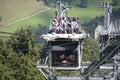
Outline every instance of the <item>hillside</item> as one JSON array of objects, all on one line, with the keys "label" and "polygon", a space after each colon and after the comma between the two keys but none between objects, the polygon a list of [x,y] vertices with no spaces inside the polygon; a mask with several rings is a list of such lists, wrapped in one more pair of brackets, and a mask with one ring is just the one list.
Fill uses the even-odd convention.
[{"label": "hillside", "polygon": [[[88,8],[81,8],[77,6],[80,2],[80,0],[76,0],[74,1],[70,1],[72,2],[68,5],[71,5],[73,8],[73,10],[69,11],[68,15],[71,17],[79,17],[81,21],[82,22],[90,20],[90,19],[96,17],[94,16],[102,15],[103,14],[103,10],[99,7],[98,2],[100,0],[93,0],[90,2],[89,0],[89,4]],[[14,27],[15,29],[16,25],[18,27],[29,25],[35,26],[34,25],[40,24],[48,26],[49,24],[50,17],[51,18],[54,16],[55,8],[51,7],[50,10],[48,10],[39,14],[36,15],[28,19],[19,21],[13,24],[9,25],[9,27],[13,28]]]},{"label": "hillside", "polygon": [[[68,12],[68,16],[73,17],[79,17],[81,22],[81,23],[88,22],[92,19],[93,19],[97,16],[100,16],[104,14],[104,10],[98,5],[98,3],[100,0],[91,0],[93,1],[87,0],[89,1],[88,6],[87,8],[81,8],[78,6],[76,5],[80,4],[80,0],[74,0],[72,1],[68,4],[74,8]],[[52,19],[55,13],[53,12],[55,12],[55,8],[54,7],[50,7],[50,9],[40,13],[29,18],[22,20],[16,22],[6,27],[0,27],[0,31],[4,31],[13,32],[20,28],[21,27],[28,27],[29,25],[33,27],[36,27],[40,24],[44,26],[44,25],[48,27],[50,23],[50,19]],[[34,0],[29,0],[29,2],[32,1]],[[107,1],[111,1],[113,0],[109,0]],[[39,3],[37,2],[35,1],[35,3]],[[26,11],[25,7],[24,10]],[[104,1],[106,0],[101,0],[103,1]],[[18,4],[17,1],[16,4]],[[6,19],[8,19],[10,21],[7,17]],[[32,2],[31,4],[33,5]],[[23,2],[22,0],[21,2]],[[0,13],[1,15],[1,11]],[[2,35],[3,37],[3,34]]]},{"label": "hillside", "polygon": [[38,0],[0,0],[0,15],[1,21],[0,19],[1,25],[9,24],[8,23],[20,18],[33,14],[36,12],[46,8],[46,7],[39,2],[36,1]]}]

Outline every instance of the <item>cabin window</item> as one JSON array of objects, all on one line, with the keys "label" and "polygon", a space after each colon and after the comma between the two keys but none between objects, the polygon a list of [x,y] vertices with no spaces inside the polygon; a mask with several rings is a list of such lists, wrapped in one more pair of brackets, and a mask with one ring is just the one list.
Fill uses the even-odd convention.
[{"label": "cabin window", "polygon": [[51,53],[51,63],[52,67],[77,67],[78,65],[78,51],[77,46],[78,48],[78,42],[74,41],[56,41],[54,42],[55,41],[51,42],[52,49],[50,50],[52,50]]}]

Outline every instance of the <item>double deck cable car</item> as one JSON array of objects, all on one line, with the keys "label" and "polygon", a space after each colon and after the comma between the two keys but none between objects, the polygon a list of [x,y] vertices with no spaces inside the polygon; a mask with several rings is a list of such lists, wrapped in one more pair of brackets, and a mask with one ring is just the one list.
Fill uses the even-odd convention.
[{"label": "double deck cable car", "polygon": [[[68,17],[67,18],[66,12],[70,9],[72,8],[64,5],[59,1],[58,0],[56,7],[57,7],[56,10],[56,16],[52,21],[51,23],[49,32],[46,34],[41,35],[41,39],[42,38],[47,41],[47,46],[45,47],[49,47],[48,54],[48,56],[46,56],[46,60],[48,64],[48,67],[54,69],[75,69],[73,70],[77,69],[80,69],[81,67],[82,50],[82,43],[83,39],[87,38],[88,34],[87,34],[82,30],[80,28],[80,24],[78,20],[79,20],[78,18],[74,18],[72,19]],[[40,67],[40,63],[39,66],[37,67]],[[62,11],[61,9],[62,7]],[[43,55],[45,55],[44,53]],[[47,54],[47,51],[46,52]],[[45,63],[46,65],[46,62]]]},{"label": "double deck cable car", "polygon": [[52,34],[42,35],[43,39],[44,39],[49,42],[47,43],[49,46],[49,55],[48,53],[49,59],[49,64],[50,68],[59,69],[80,69],[81,67],[82,50],[82,43],[83,39],[87,37],[84,33],[80,33],[82,34]]}]

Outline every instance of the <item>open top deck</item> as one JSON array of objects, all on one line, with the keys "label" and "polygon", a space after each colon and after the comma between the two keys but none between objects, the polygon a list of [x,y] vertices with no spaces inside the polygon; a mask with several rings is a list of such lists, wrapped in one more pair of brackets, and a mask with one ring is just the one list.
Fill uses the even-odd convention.
[{"label": "open top deck", "polygon": [[55,41],[55,39],[59,38],[63,38],[66,39],[66,38],[71,39],[77,41],[81,40],[79,39],[84,39],[88,37],[89,35],[84,32],[77,34],[76,33],[68,34],[58,34],[54,33],[50,34],[45,34],[40,37],[44,39],[47,41]]}]

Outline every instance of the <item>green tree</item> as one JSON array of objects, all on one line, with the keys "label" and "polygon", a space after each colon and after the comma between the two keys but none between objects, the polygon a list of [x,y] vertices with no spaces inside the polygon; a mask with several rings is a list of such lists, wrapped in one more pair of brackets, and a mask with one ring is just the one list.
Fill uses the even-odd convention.
[{"label": "green tree", "polygon": [[45,80],[45,79],[38,69],[36,67],[36,63],[39,56],[40,48],[39,50],[38,44],[37,46],[34,42],[32,30],[29,28],[30,29],[25,29],[25,31],[22,27],[21,29],[17,31],[12,35],[11,36],[10,40],[5,44],[1,39],[0,42],[0,80]]},{"label": "green tree", "polygon": [[14,71],[12,71],[12,70],[9,66],[8,64],[12,65],[9,63],[7,63],[8,55],[7,51],[9,50],[6,48],[6,46],[2,40],[0,40],[0,80],[12,80],[10,79],[15,80],[14,75],[13,77]]},{"label": "green tree", "polygon": [[11,68],[8,68],[10,67],[3,64],[0,64],[0,80],[16,80],[13,75],[14,74],[14,70],[13,72]]},{"label": "green tree", "polygon": [[98,50],[99,52],[99,48],[96,42],[95,41],[94,42],[92,38],[88,38],[85,40],[84,40],[83,44],[84,42],[83,47],[83,51],[82,56],[83,54],[82,58],[82,61],[86,62],[84,61],[90,61],[91,62],[95,60],[98,60],[99,54]]},{"label": "green tree", "polygon": [[22,27],[21,29],[16,32],[16,33],[12,35],[10,41],[9,39],[9,44],[10,46],[9,47],[13,48],[14,51],[18,53],[19,52],[23,52],[25,54],[30,53],[28,54],[32,53],[32,50],[34,46],[33,43],[33,34],[31,30],[32,29],[28,29],[24,30]]},{"label": "green tree", "polygon": [[120,0],[112,0],[114,6],[119,6],[120,4]]},{"label": "green tree", "polygon": [[[44,2],[45,5],[50,6],[56,5],[57,1],[67,2],[68,3],[72,2],[72,0],[42,0],[40,1]],[[39,1],[41,0],[36,0]]]},{"label": "green tree", "polygon": [[3,41],[0,39],[0,52],[2,55],[4,45]]},{"label": "green tree", "polygon": [[86,8],[87,6],[88,8],[88,0],[80,0],[80,7]]}]

